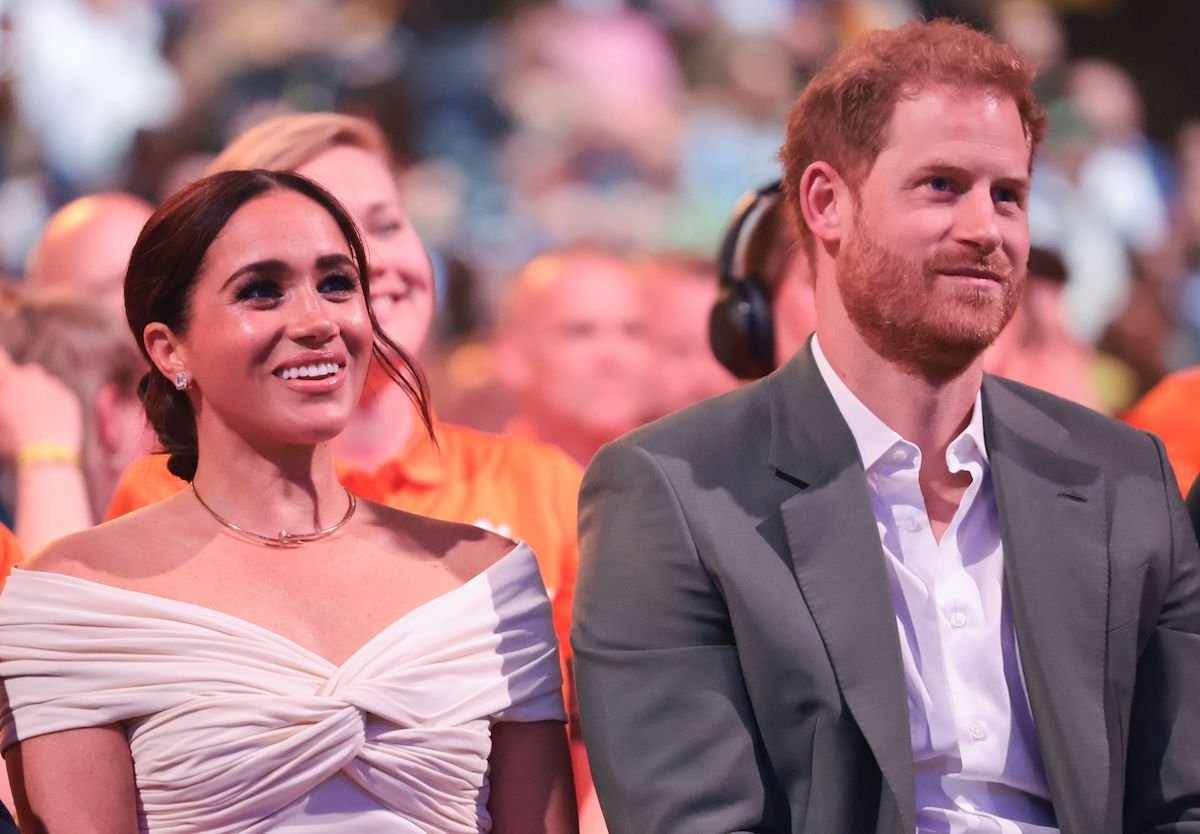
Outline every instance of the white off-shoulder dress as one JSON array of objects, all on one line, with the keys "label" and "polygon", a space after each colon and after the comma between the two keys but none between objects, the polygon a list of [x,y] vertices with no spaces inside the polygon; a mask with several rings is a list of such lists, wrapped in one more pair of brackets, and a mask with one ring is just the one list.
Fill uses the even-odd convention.
[{"label": "white off-shoulder dress", "polygon": [[58,731],[123,722],[134,761],[141,831],[233,833],[351,832],[357,834],[474,834],[492,829],[487,809],[490,726],[498,721],[564,720],[560,675],[549,604],[532,552],[521,544],[481,574],[399,618],[338,666],[268,629],[210,608],[58,574],[17,569],[0,595],[0,746]]}]

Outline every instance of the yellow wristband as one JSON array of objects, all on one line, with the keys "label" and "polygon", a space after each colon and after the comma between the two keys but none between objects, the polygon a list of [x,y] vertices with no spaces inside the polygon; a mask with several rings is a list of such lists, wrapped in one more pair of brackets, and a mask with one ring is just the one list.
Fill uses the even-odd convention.
[{"label": "yellow wristband", "polygon": [[79,466],[79,453],[63,443],[49,442],[34,442],[26,445],[19,449],[15,457],[16,463],[22,465],[44,463],[56,463],[74,466]]}]

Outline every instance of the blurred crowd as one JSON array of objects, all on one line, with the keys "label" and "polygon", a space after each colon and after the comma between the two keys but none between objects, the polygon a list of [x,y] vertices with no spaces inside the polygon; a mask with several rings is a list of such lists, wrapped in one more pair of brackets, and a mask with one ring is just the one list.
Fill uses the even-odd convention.
[{"label": "blurred crowd", "polygon": [[[1200,362],[1200,121],[1185,123],[1173,147],[1147,138],[1141,93],[1127,70],[1109,60],[1071,57],[1057,8],[1040,0],[753,0],[585,0],[433,3],[396,0],[42,0],[0,4],[0,259],[9,307],[36,288],[66,285],[119,312],[122,262],[153,205],[200,174],[230,140],[274,114],[326,110],[362,116],[381,125],[395,160],[404,206],[432,261],[437,316],[422,356],[440,416],[472,427],[539,437],[561,446],[578,462],[619,432],[734,385],[707,349],[706,318],[719,284],[714,253],[738,195],[778,177],[777,150],[789,104],[830,52],[863,31],[930,14],[951,14],[997,32],[1039,65],[1039,95],[1051,114],[1051,132],[1035,166],[1030,213],[1037,263],[1024,308],[993,356],[992,370],[1044,387],[1120,415],[1170,371]],[[804,305],[791,300],[776,327],[788,349],[808,335]],[[36,352],[7,324],[3,342],[26,363]],[[768,276],[769,292],[792,298],[805,283]],[[67,365],[49,373],[67,378],[108,373]],[[0,486],[8,519],[15,510],[11,473]],[[85,365],[106,354],[87,347]]]},{"label": "blurred crowd", "polygon": [[915,0],[686,0],[426,3],[397,0],[248,0],[42,0],[5,3],[0,188],[0,265],[18,280],[47,216],[72,199],[97,191],[122,190],[154,203],[195,177],[232,137],[273,113],[332,109],[372,118],[383,127],[403,168],[403,190],[412,220],[435,259],[439,307],[436,360],[445,374],[438,400],[455,418],[493,429],[507,421],[513,405],[477,389],[495,379],[490,354],[476,343],[496,324],[505,289],[524,264],[548,248],[586,243],[621,252],[710,257],[737,195],[774,178],[784,115],[805,80],[834,48],[864,30],[935,12],[953,14],[992,29],[1021,48],[1041,67],[1040,95],[1053,114],[1051,136],[1038,163],[1032,217],[1035,241],[1061,258],[1068,278],[1061,297],[1069,334],[1096,351],[1097,405],[1118,412],[1169,370],[1200,360],[1200,283],[1196,279],[1198,126],[1185,125],[1174,148],[1146,137],[1140,92],[1125,69],[1103,59],[1072,59],[1055,9],[1037,0],[926,2]]},{"label": "blurred crowd", "polygon": [[[98,518],[117,474],[144,441],[129,424],[137,355],[118,349],[123,261],[151,207],[200,174],[235,136],[282,112],[335,111],[363,117],[381,126],[395,161],[403,205],[430,258],[437,314],[421,356],[440,417],[466,426],[548,440],[584,464],[599,445],[629,428],[737,384],[708,349],[707,318],[721,282],[715,254],[738,195],[778,177],[777,150],[789,104],[830,52],[865,30],[932,14],[952,14],[997,32],[1040,66],[1039,94],[1051,117],[1050,134],[1035,166],[1030,211],[1035,260],[1022,313],[993,352],[991,369],[1120,415],[1170,372],[1200,362],[1200,120],[1184,124],[1173,146],[1147,137],[1142,96],[1130,73],[1113,61],[1072,57],[1057,9],[1037,0],[922,2],[915,0],[584,0],[432,3],[397,0],[40,0],[0,4],[0,247],[5,309],[0,343],[20,368],[0,384],[8,419],[0,450],[14,456],[41,418],[22,434],[18,412],[49,408],[56,378],[83,400],[82,458],[97,470],[88,500]],[[793,257],[783,217],[770,252],[753,263],[782,312],[775,326],[784,356],[809,333],[803,258]],[[18,511],[12,466],[0,482],[5,521]],[[65,289],[85,299],[45,301],[46,291]]]},{"label": "blurred crowd", "polygon": [[[739,195],[775,180],[786,115],[798,92],[831,52],[863,31],[934,13],[952,14],[993,30],[1041,66],[1039,95],[1050,114],[1050,133],[1035,165],[1030,210],[1033,253],[1024,305],[990,355],[991,369],[1110,413],[1123,415],[1170,373],[1200,363],[1200,120],[1183,125],[1173,145],[1149,139],[1140,90],[1127,70],[1110,60],[1072,57],[1055,6],[1036,0],[964,0],[932,4],[909,0],[520,0],[507,3],[367,0],[10,0],[0,10],[0,521],[17,532],[24,551],[103,519],[125,466],[154,445],[141,416],[135,384],[145,369],[123,321],[122,281],[130,249],[154,205],[202,173],[231,141],[265,119],[288,113],[335,110],[377,123],[390,147],[404,208],[428,255],[435,307],[431,337],[416,336],[439,420],[553,444],[583,466],[601,445],[630,429],[740,384],[709,348],[709,317],[719,294],[748,277],[762,284],[772,333],[756,375],[794,351],[812,331],[810,277],[787,216],[771,205],[724,265],[716,256]],[[28,493],[58,497],[52,506],[19,500]],[[404,304],[406,290],[374,304]]]}]

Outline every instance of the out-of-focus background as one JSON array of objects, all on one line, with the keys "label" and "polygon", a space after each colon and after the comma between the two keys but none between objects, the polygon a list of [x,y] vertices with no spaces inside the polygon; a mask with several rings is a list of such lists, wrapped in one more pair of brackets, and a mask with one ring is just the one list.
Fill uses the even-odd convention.
[{"label": "out-of-focus background", "polygon": [[[1037,87],[1051,126],[1032,173],[1030,282],[1017,315],[985,358],[990,371],[1050,390],[1162,434],[1184,490],[1200,469],[1200,61],[1200,0],[208,0],[0,0],[0,523],[14,528],[25,551],[103,519],[123,469],[151,446],[134,388],[145,367],[120,316],[122,266],[151,207],[197,176],[231,140],[272,115],[335,110],[379,123],[397,163],[400,202],[430,255],[437,309],[427,341],[429,268],[415,239],[395,217],[370,236],[395,276],[388,305],[420,307],[398,340],[421,354],[440,421],[545,441],[583,466],[599,446],[634,426],[740,384],[712,358],[707,321],[719,288],[715,257],[739,196],[780,176],[776,156],[791,103],[832,52],[869,30],[942,15],[956,17],[1012,43],[1041,69]],[[785,359],[813,330],[811,277],[776,203],[757,255],[777,325],[764,353]],[[402,437],[387,464],[363,477],[395,481],[396,496],[429,474]],[[436,486],[447,494],[505,492],[530,469],[515,453],[510,473]],[[577,755],[584,834],[604,831],[581,757]],[[377,183],[382,153],[359,148],[353,190]],[[564,494],[566,540],[563,576],[574,576],[574,496]],[[548,470],[577,483],[574,465],[528,446]],[[457,428],[452,442],[485,450],[503,448]],[[36,291],[43,284],[67,285],[74,297],[53,299]],[[0,582],[13,559],[0,529]],[[390,208],[398,196],[390,179],[382,192]]]},{"label": "out-of-focus background", "polygon": [[[402,187],[410,217],[434,257],[440,307],[433,373],[448,379],[438,391],[469,390],[490,372],[477,338],[489,327],[504,286],[521,264],[551,246],[587,241],[629,252],[665,251],[711,257],[738,194],[777,175],[776,154],[789,104],[831,51],[867,29],[940,14],[956,16],[1009,39],[1041,67],[1040,94],[1051,115],[1051,131],[1036,168],[1031,216],[1034,241],[1059,255],[1070,277],[1061,299],[1071,334],[1098,352],[1099,406],[1117,413],[1169,370],[1200,362],[1200,118],[1200,51],[1192,42],[1200,28],[1200,5],[1191,0],[611,0],[344,0],[7,0],[0,9],[0,267],[19,283],[28,251],[50,211],[81,194],[102,190],[130,191],[155,202],[195,176],[229,139],[269,114],[328,109],[369,116],[383,125],[402,165]],[[469,397],[461,404],[447,393],[441,406],[455,419],[496,427]]]}]

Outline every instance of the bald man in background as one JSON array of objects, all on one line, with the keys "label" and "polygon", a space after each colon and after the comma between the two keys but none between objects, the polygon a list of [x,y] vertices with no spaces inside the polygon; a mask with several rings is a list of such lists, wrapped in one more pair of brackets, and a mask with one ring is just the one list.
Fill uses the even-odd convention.
[{"label": "bald man in background", "polygon": [[639,260],[637,266],[642,282],[647,312],[646,327],[653,358],[649,366],[645,418],[656,419],[711,397],[735,389],[738,379],[718,362],[709,345],[709,316],[718,293],[719,284],[716,267],[711,260],[676,254],[655,254]]},{"label": "bald man in background", "polygon": [[502,307],[501,323],[494,348],[498,378],[514,397],[517,412],[505,432],[556,445],[584,466],[600,446],[640,424],[644,414],[647,367],[650,363],[644,301],[637,274],[628,262],[603,250],[585,246],[550,251],[530,261],[515,277]]},{"label": "bald man in background", "polygon": [[130,253],[142,227],[153,211],[153,205],[137,197],[123,192],[108,192],[84,196],[65,205],[51,215],[26,263],[25,285],[33,292],[68,288],[102,303],[124,317],[123,284]]}]

